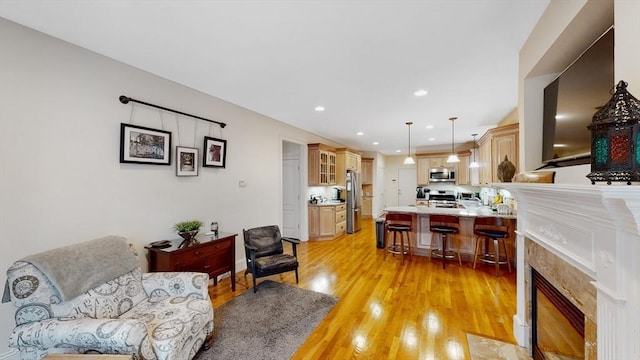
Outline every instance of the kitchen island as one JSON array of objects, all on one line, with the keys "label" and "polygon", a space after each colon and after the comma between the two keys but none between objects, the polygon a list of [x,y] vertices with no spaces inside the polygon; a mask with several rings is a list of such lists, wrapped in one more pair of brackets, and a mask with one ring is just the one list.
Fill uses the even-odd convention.
[{"label": "kitchen island", "polygon": [[[456,208],[442,208],[427,206],[397,206],[384,208],[384,213],[394,213],[411,214],[413,217],[412,226],[413,232],[411,237],[412,247],[415,255],[429,256],[432,235],[429,223],[430,215],[435,214],[453,215],[459,217],[460,225],[460,233],[454,236],[460,240],[460,250],[463,261],[473,261],[473,254],[475,249],[476,237],[473,232],[474,219],[477,217],[496,217],[501,219],[504,223],[509,225],[509,235],[506,242],[510,260],[514,265],[515,243],[516,216],[514,213],[510,214],[499,214],[488,207],[478,206],[471,206]],[[450,244],[457,244],[453,240]]]}]

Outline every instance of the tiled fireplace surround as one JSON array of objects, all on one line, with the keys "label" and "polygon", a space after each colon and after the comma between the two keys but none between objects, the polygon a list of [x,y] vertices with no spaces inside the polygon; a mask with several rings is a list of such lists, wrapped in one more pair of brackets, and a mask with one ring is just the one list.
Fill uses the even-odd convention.
[{"label": "tiled fireplace surround", "polygon": [[517,246],[517,267],[524,270],[517,273],[517,313],[513,319],[515,337],[520,345],[531,349],[531,316],[530,289],[531,267],[535,268],[585,314],[585,355],[588,360],[600,359],[615,360],[640,358],[640,187],[617,184],[588,186],[577,185],[504,183],[499,186],[510,191],[517,201],[518,213]]}]

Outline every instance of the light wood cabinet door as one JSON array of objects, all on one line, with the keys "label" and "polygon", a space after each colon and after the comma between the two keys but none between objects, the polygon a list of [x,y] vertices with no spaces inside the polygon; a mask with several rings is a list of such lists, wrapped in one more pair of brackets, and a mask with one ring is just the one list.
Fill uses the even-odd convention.
[{"label": "light wood cabinet door", "polygon": [[428,185],[429,181],[429,175],[430,163],[431,159],[428,157],[418,157],[416,162],[417,180],[417,185]]},{"label": "light wood cabinet door", "polygon": [[317,206],[308,206],[308,216],[309,238],[315,238],[319,237],[320,231],[320,208]]},{"label": "light wood cabinet door", "polygon": [[362,183],[363,185],[372,184],[373,180],[373,158],[364,158],[361,160],[362,168]]},{"label": "light wood cabinet door", "polygon": [[518,171],[518,146],[519,130],[517,123],[494,128],[489,130],[480,138],[478,151],[479,173],[480,184],[485,185],[500,181],[497,177],[497,169],[499,164],[504,161],[505,155],[516,167],[516,174]]},{"label": "light wood cabinet door", "polygon": [[491,146],[491,142],[490,140],[486,142],[479,145],[478,151],[479,173],[479,181],[481,185],[486,185],[492,183],[492,169]]},{"label": "light wood cabinet door", "polygon": [[456,185],[468,185],[471,183],[469,166],[470,164],[470,156],[466,155],[464,156],[459,156],[460,161],[457,166]]},{"label": "light wood cabinet door", "polygon": [[362,200],[362,217],[365,218],[372,218],[372,197],[365,196]]},{"label": "light wood cabinet door", "polygon": [[346,186],[346,170],[353,170],[361,172],[361,155],[350,150],[346,148],[340,148],[336,150],[336,185]]},{"label": "light wood cabinet door", "polygon": [[313,186],[332,185],[336,184],[336,155],[328,146],[321,144],[308,144],[308,185]]},{"label": "light wood cabinet door", "polygon": [[446,162],[447,158],[445,157],[430,157],[430,162],[429,166],[430,168],[443,167],[451,167],[449,163],[448,165]]},{"label": "light wood cabinet door", "polygon": [[517,175],[518,169],[518,133],[506,133],[508,134],[496,135],[493,138],[493,151],[492,155],[493,159],[493,167],[496,171],[493,171],[493,181],[497,182],[502,181],[497,178],[497,169],[499,164],[507,157],[509,161],[515,165]]},{"label": "light wood cabinet door", "polygon": [[336,211],[334,206],[322,206],[318,208],[320,208],[319,223],[320,224],[319,229],[319,237],[330,236],[334,236],[336,227],[336,216],[335,218]]},{"label": "light wood cabinet door", "polygon": [[336,154],[332,152],[328,152],[328,184],[326,185],[335,185],[337,181],[336,174],[336,163],[337,159]]}]

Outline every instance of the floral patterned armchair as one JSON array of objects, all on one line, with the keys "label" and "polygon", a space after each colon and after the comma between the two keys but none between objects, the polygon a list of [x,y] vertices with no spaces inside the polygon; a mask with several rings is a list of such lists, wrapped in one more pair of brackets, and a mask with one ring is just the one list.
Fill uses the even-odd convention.
[{"label": "floral patterned armchair", "polygon": [[[71,298],[56,287],[58,281],[50,279],[42,270],[43,266],[34,265],[28,257],[14,263],[7,272],[4,301],[8,300],[8,294],[16,310],[15,317],[16,327],[9,339],[9,345],[19,349],[22,359],[40,359],[51,353],[87,353],[132,354],[135,359],[192,359],[203,345],[209,343],[213,329],[213,309],[208,293],[208,274],[183,272],[142,273],[138,265],[130,271],[110,279]],[[137,254],[124,238],[106,237],[77,245],[62,248],[64,256],[59,259],[69,269],[76,267],[73,254],[84,254],[100,243],[103,249],[99,259],[109,259],[108,253],[124,243],[130,257],[129,264],[138,264]],[[93,274],[73,274],[80,279],[95,280]],[[100,271],[100,264],[93,259],[88,260]],[[104,272],[96,271],[97,276],[104,276]],[[122,254],[110,254],[122,259]],[[109,246],[110,241],[117,246]]]}]

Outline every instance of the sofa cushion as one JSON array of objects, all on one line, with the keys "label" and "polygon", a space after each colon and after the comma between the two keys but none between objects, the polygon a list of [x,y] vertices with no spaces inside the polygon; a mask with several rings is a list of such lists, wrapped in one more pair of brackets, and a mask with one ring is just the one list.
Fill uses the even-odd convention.
[{"label": "sofa cushion", "polygon": [[192,297],[155,297],[143,301],[121,316],[120,319],[137,319],[145,323],[150,337],[144,340],[141,346],[141,351],[144,358],[153,358],[153,354],[145,353],[152,350],[158,359],[191,359],[202,345],[203,333],[210,333],[213,328],[213,309],[209,299],[200,299]]},{"label": "sofa cushion", "polygon": [[142,286],[142,275],[139,268],[96,287],[68,301],[62,301],[59,294],[51,283],[38,268],[27,262],[18,261],[8,270],[8,279],[13,304],[17,309],[15,315],[16,325],[58,317],[85,318],[116,318],[147,298]]}]

